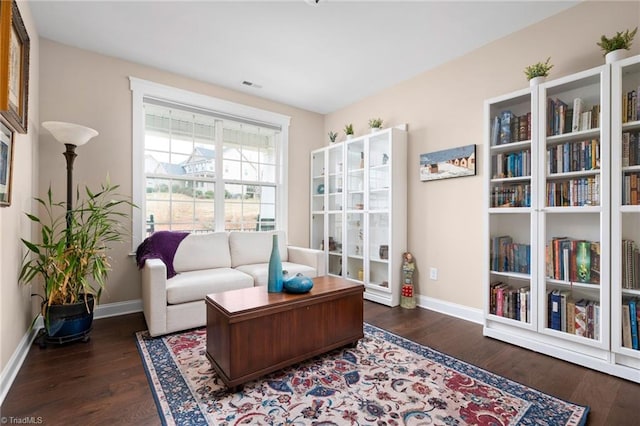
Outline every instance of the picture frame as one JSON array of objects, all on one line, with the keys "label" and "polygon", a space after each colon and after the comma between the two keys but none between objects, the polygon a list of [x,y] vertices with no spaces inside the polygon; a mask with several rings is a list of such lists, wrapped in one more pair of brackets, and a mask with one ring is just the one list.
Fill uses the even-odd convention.
[{"label": "picture frame", "polygon": [[472,176],[476,174],[476,144],[469,145],[422,154],[420,154],[420,180],[424,181],[439,180],[443,179],[467,176]]},{"label": "picture frame", "polygon": [[28,125],[28,89],[30,40],[16,1],[0,1],[0,113],[6,120],[13,130],[22,133],[27,133]]},{"label": "picture frame", "polygon": [[12,129],[4,123],[4,121],[0,120],[0,207],[5,207],[10,206],[11,202],[12,185],[14,148],[14,133]]}]

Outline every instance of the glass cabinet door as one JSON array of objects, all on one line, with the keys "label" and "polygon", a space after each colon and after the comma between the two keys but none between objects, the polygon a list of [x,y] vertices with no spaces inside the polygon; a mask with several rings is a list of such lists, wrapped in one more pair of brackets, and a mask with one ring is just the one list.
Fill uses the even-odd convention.
[{"label": "glass cabinet door", "polygon": [[342,270],[343,224],[343,216],[342,212],[330,212],[328,215],[328,244],[327,248],[328,252],[328,274],[342,276]]},{"label": "glass cabinet door", "polygon": [[312,193],[311,208],[312,212],[319,212],[325,210],[325,202],[324,198],[325,188],[325,151],[323,150],[312,152],[311,166],[312,170],[311,195]]},{"label": "glass cabinet door", "polygon": [[364,257],[364,214],[360,212],[347,212],[346,226],[347,238],[348,243],[346,255],[346,277],[355,280],[362,282],[364,281],[364,265],[363,261]]},{"label": "glass cabinet door", "polygon": [[368,194],[369,204],[366,210],[373,211],[377,211],[388,212],[390,195],[390,160],[391,150],[389,133],[385,133],[371,137],[369,141],[367,161],[368,167],[368,179],[369,183],[368,188],[369,192]]},{"label": "glass cabinet door", "polygon": [[333,146],[328,149],[328,167],[329,171],[328,176],[328,211],[334,211],[341,210],[343,203],[343,147],[341,143],[340,145]]},{"label": "glass cabinet door", "polygon": [[347,142],[346,163],[347,161],[347,189],[346,196],[347,210],[364,210],[365,206],[364,193],[365,176],[364,175],[364,140],[360,139],[352,142]]},{"label": "glass cabinet door", "polygon": [[325,205],[325,183],[326,179],[325,172],[325,160],[326,150],[323,149],[312,152],[311,159],[311,186],[310,190],[311,198],[311,203],[310,246],[315,249],[323,249],[325,226],[325,219],[324,215]]}]

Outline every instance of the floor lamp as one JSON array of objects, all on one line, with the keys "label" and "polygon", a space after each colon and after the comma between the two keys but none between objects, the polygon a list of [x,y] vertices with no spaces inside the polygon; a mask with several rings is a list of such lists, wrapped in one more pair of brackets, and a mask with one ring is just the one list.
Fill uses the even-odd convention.
[{"label": "floor lamp", "polygon": [[42,126],[52,134],[57,141],[65,145],[66,150],[63,154],[66,160],[67,172],[67,211],[66,218],[67,232],[71,227],[71,213],[73,201],[73,165],[74,159],[78,156],[75,152],[76,147],[86,144],[89,140],[98,135],[97,131],[91,128],[76,124],[64,122],[52,121],[42,122]]}]

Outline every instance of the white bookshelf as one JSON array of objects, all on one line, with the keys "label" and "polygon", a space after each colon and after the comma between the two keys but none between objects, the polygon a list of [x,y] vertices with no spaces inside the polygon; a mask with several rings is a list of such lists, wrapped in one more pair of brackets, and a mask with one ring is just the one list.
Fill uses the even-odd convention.
[{"label": "white bookshelf", "polygon": [[[640,383],[640,351],[623,346],[621,336],[621,307],[624,299],[640,298],[640,290],[622,288],[621,240],[633,238],[640,244],[640,206],[623,203],[624,176],[640,172],[640,166],[622,166],[621,138],[625,132],[640,131],[640,122],[623,123],[621,117],[622,94],[640,86],[640,56],[545,82],[538,86],[491,99],[485,102],[485,244],[485,335]],[[529,272],[507,269],[495,261],[496,238],[504,236],[502,243],[530,245]],[[519,292],[529,289],[530,312],[517,318],[509,317],[514,312],[497,312],[492,283],[501,282],[503,297],[506,288]],[[504,111],[511,111],[513,117],[531,114],[529,135],[507,141],[494,136],[495,118]],[[531,170],[523,175],[502,175],[505,168],[497,166],[507,155],[520,153],[530,149]],[[567,109],[572,110],[581,102],[583,124],[557,118]],[[512,189],[527,186],[530,191],[530,203],[512,195],[523,193]],[[584,306],[585,318],[574,306]]]},{"label": "white bookshelf", "polygon": [[[395,128],[391,128],[347,140],[312,152],[311,157],[311,240],[313,248],[323,248],[327,257],[328,273],[365,284],[365,299],[392,306],[398,305],[400,296],[400,271],[403,253],[406,249],[406,199],[407,172],[406,168],[407,142],[406,131]],[[324,186],[323,194],[318,194],[317,188],[321,180]],[[317,170],[326,170],[321,179]],[[323,199],[322,204],[315,199]],[[331,241],[331,246],[323,241]]]}]

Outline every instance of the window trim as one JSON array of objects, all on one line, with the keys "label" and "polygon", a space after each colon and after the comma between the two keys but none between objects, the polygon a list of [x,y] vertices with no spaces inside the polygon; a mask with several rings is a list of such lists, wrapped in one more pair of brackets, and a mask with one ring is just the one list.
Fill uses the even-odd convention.
[{"label": "window trim", "polygon": [[[288,233],[288,174],[287,170],[288,158],[288,134],[291,117],[281,114],[213,97],[182,89],[149,81],[135,77],[129,75],[130,87],[132,94],[132,200],[139,208],[133,210],[132,221],[132,247],[134,251],[143,240],[146,227],[144,186],[145,177],[144,170],[144,98],[146,97],[177,104],[183,104],[188,107],[199,108],[242,119],[263,123],[281,128],[281,140],[278,146],[277,158],[279,163],[276,172],[276,212],[277,220],[275,225],[276,229],[283,230]],[[216,202],[215,206],[217,210],[220,203]]]}]

